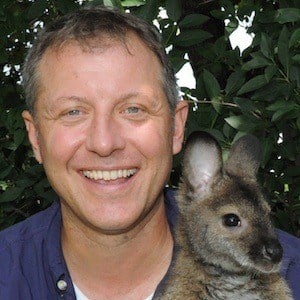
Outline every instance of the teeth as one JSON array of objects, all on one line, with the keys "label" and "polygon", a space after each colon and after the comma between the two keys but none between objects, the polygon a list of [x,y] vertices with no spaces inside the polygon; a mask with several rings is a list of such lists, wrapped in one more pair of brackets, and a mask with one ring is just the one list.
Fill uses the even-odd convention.
[{"label": "teeth", "polygon": [[126,178],[130,176],[135,174],[137,171],[137,169],[119,169],[121,170],[103,171],[98,171],[94,170],[88,171],[83,171],[84,176],[91,179],[98,180],[102,179],[107,181],[110,180],[115,180],[121,178]]}]

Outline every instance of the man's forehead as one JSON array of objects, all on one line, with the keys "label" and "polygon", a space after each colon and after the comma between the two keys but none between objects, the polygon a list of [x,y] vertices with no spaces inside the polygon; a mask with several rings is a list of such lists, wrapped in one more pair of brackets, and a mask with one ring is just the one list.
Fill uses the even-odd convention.
[{"label": "man's forehead", "polygon": [[88,53],[101,54],[113,48],[123,48],[128,54],[132,54],[137,51],[144,53],[150,53],[155,56],[156,56],[154,52],[146,45],[136,33],[129,31],[122,35],[112,35],[105,33],[98,36],[86,38],[74,39],[74,38],[62,41],[58,40],[52,45],[47,49],[41,59],[50,54],[55,54],[58,58],[62,52],[63,53],[67,51],[71,48],[77,47],[84,53]]},{"label": "man's forehead", "polygon": [[[82,62],[80,56],[85,57],[86,54],[91,54],[90,59],[90,64],[93,64],[94,59],[101,61],[106,65],[108,72],[114,68],[114,57],[123,57],[122,62],[123,66],[130,65],[130,61],[134,61],[140,67],[136,68],[136,72],[146,72],[153,75],[155,79],[162,88],[163,78],[163,68],[157,56],[135,33],[128,32],[125,38],[119,39],[107,37],[105,40],[99,41],[96,39],[90,40],[85,43],[82,41],[73,40],[71,39],[54,47],[48,48],[44,54],[38,66],[38,71],[39,91],[45,83],[49,81],[49,75],[64,72],[64,67],[60,67],[60,62],[65,66],[70,65],[71,69],[78,71],[76,60],[79,64],[78,58]],[[111,67],[107,64],[108,60],[112,63]]]},{"label": "man's forehead", "polygon": [[[119,79],[115,82],[112,82],[111,87],[115,86],[119,86],[118,93],[125,85],[133,89],[140,88],[142,83],[144,91],[149,84],[149,88],[154,85],[156,90],[163,87],[162,67],[159,60],[153,52],[144,43],[135,33],[128,33],[126,39],[107,39],[102,43],[98,43],[97,40],[90,41],[89,46],[83,45],[76,40],[70,40],[56,48],[50,49],[44,54],[39,66],[39,82],[38,93],[40,97],[42,92],[52,90],[51,94],[56,94],[57,88],[53,89],[53,85],[61,87],[63,82],[66,88],[75,82],[77,77],[86,74],[93,72],[101,76],[107,72],[107,79],[112,78]],[[147,83],[142,81],[147,79]],[[116,90],[114,94],[118,94]]]}]

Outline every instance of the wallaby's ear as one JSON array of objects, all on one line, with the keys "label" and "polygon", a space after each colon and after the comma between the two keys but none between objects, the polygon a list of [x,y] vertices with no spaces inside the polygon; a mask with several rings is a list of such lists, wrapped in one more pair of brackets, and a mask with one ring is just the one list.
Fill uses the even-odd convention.
[{"label": "wallaby's ear", "polygon": [[186,144],[186,148],[183,160],[183,179],[186,183],[188,188],[193,195],[195,193],[203,196],[208,194],[210,190],[212,184],[217,175],[221,172],[222,164],[221,149],[217,142],[212,136],[205,132],[198,131],[192,133],[189,137]]},{"label": "wallaby's ear", "polygon": [[262,155],[262,151],[259,140],[255,136],[251,135],[245,135],[236,141],[230,150],[228,158],[225,165],[225,170],[229,173],[236,176],[242,177],[255,178],[259,167]]}]

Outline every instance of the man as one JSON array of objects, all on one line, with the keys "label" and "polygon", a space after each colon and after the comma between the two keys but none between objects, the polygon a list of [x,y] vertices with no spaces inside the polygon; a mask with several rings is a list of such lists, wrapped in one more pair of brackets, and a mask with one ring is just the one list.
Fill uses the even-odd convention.
[{"label": "man", "polygon": [[[178,100],[175,78],[157,34],[150,26],[132,16],[103,8],[82,10],[59,19],[43,30],[28,55],[23,70],[24,86],[29,110],[22,113],[36,160],[43,165],[49,180],[59,197],[50,208],[1,233],[0,238],[0,299],[114,299],[150,299],[167,272],[172,258],[173,242],[171,231],[176,213],[172,192],[163,190],[172,165],[172,156],[181,150],[185,123],[188,109],[186,103]],[[286,255],[283,273],[298,294],[295,275],[300,273],[299,256],[291,247],[300,247],[298,240],[282,234],[282,239]]]}]

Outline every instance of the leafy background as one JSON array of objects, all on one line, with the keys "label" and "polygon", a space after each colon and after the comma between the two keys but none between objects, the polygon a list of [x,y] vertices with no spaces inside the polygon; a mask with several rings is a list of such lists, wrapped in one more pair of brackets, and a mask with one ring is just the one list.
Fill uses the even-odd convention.
[{"label": "leafy background", "polygon": [[[260,139],[263,147],[263,158],[258,176],[269,197],[277,226],[300,237],[300,61],[300,2],[296,0],[292,1],[250,1],[148,0],[96,0],[92,1],[58,0],[1,0],[0,13],[0,100],[0,228],[5,228],[48,206],[55,196],[49,185],[41,166],[36,163],[29,145],[21,115],[22,110],[26,108],[20,82],[20,66],[38,28],[52,19],[87,4],[114,6],[124,10],[128,10],[151,23],[156,20],[163,37],[164,44],[170,50],[168,54],[176,72],[189,60],[192,67],[196,83],[196,89],[181,87],[184,94],[184,98],[190,102],[190,114],[187,126],[187,134],[195,130],[206,130],[215,136],[221,143],[226,153],[233,141],[245,133],[253,133]],[[247,30],[255,34],[254,43],[241,54],[238,48],[230,49],[229,36],[238,26],[237,16],[241,21],[247,19],[254,10],[255,15],[252,27]],[[180,155],[175,158],[170,184],[176,186],[180,173]],[[168,18],[163,18],[159,13],[162,9],[166,10]]]}]

